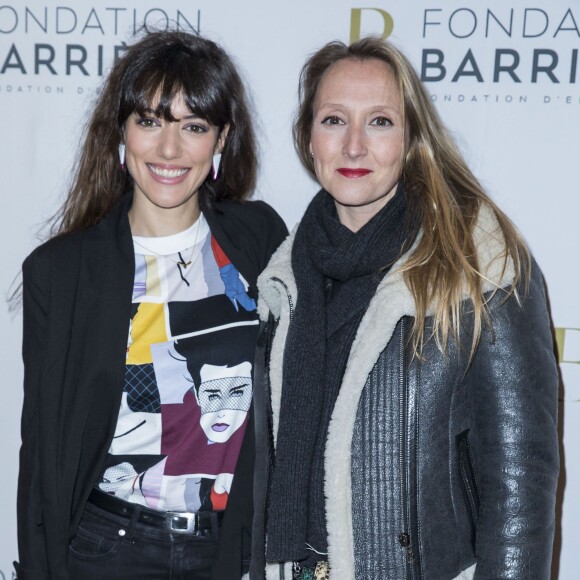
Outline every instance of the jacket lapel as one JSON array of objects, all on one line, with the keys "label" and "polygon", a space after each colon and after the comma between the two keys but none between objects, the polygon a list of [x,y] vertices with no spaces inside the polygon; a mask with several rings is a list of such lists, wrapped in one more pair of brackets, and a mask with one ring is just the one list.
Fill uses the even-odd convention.
[{"label": "jacket lapel", "polygon": [[76,527],[86,500],[99,475],[113,435],[123,388],[128,330],[131,311],[131,297],[135,266],[131,234],[127,213],[131,200],[130,196],[124,196],[105,218],[85,235],[80,263],[79,279],[67,378],[67,399],[70,403],[66,436],[61,438],[70,445],[66,452],[67,464],[74,467],[67,475],[64,497],[72,497],[72,530]]}]

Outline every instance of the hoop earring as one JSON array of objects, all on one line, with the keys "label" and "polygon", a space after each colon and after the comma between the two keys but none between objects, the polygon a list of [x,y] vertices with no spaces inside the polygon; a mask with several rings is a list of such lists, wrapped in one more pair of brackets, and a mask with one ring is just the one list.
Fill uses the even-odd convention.
[{"label": "hoop earring", "polygon": [[121,143],[118,147],[118,151],[121,169],[125,170],[125,155],[126,149],[125,144]]},{"label": "hoop earring", "polygon": [[212,176],[214,181],[217,180],[219,169],[220,167],[222,154],[221,153],[217,153],[213,155],[212,166]]}]

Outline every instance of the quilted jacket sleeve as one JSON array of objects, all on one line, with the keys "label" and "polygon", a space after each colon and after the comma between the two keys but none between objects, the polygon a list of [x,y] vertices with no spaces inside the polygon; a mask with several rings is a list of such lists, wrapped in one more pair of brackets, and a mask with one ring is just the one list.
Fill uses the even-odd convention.
[{"label": "quilted jacket sleeve", "polygon": [[473,415],[476,432],[480,498],[480,506],[476,538],[477,564],[475,579],[549,579],[555,519],[555,499],[559,468],[557,422],[557,397],[559,378],[557,370],[542,278],[538,269],[534,264],[529,290],[506,300],[497,292],[490,302],[491,324],[484,331],[469,374],[469,382],[474,402]]}]

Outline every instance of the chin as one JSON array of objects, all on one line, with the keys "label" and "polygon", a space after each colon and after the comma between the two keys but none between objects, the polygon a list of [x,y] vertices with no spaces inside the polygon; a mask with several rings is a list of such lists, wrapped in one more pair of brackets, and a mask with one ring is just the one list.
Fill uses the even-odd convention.
[{"label": "chin", "polygon": [[214,443],[225,443],[230,439],[233,434],[231,427],[226,430],[220,433],[212,431],[206,433],[208,440]]}]

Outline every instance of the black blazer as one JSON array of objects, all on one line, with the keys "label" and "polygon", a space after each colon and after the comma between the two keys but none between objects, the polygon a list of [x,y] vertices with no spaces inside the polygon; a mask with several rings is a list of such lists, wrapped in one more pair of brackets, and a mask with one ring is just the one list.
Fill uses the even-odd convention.
[{"label": "black blazer", "polygon": [[[76,530],[89,494],[99,476],[114,433],[124,380],[125,354],[134,272],[134,256],[128,214],[133,195],[123,196],[106,217],[93,228],[52,239],[35,250],[23,263],[23,332],[24,396],[17,506],[20,580],[67,579],[68,544]],[[232,262],[250,285],[249,294],[257,296],[256,278],[288,231],[274,210],[262,202],[222,202],[204,213],[213,234]],[[252,413],[228,502],[212,577],[221,580],[239,580],[242,557],[249,557],[252,516],[252,484],[254,445]]]}]

